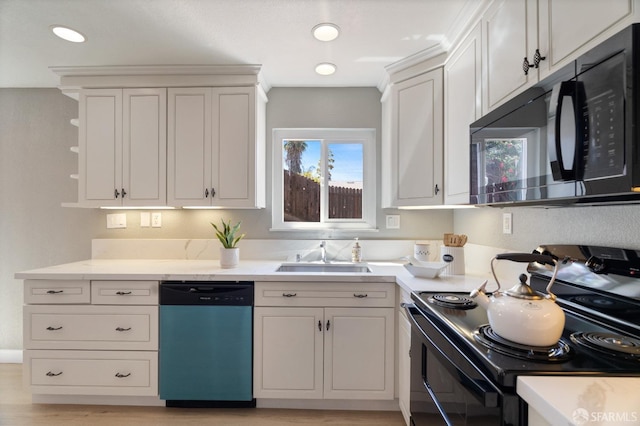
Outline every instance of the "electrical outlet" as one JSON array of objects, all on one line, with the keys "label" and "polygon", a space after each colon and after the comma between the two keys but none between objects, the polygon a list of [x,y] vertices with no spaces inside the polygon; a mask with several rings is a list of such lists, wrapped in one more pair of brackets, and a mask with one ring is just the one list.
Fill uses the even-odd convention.
[{"label": "electrical outlet", "polygon": [[162,220],[161,213],[159,212],[154,212],[152,213],[151,214],[151,226],[154,227],[161,227],[162,225]]},{"label": "electrical outlet", "polygon": [[503,213],[503,217],[502,224],[503,234],[512,234],[512,213]]}]

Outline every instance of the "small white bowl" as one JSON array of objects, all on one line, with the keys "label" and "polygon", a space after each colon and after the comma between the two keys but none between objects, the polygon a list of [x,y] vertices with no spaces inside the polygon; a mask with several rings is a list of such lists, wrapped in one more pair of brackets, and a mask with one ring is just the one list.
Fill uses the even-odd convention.
[{"label": "small white bowl", "polygon": [[403,265],[410,273],[416,277],[429,278],[434,278],[438,277],[447,266],[448,264],[444,262],[416,262],[412,263],[408,263]]}]

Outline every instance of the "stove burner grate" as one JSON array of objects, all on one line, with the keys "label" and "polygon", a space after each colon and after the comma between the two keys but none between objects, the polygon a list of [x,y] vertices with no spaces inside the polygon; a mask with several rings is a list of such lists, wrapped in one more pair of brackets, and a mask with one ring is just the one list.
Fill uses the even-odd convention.
[{"label": "stove burner grate", "polygon": [[573,352],[569,345],[561,339],[558,343],[552,346],[540,347],[520,344],[503,338],[496,333],[489,325],[484,325],[479,327],[474,331],[473,336],[475,340],[484,346],[495,351],[503,354],[521,359],[544,362],[562,362],[572,358]]},{"label": "stove burner grate", "polygon": [[456,309],[470,309],[474,308],[478,305],[475,301],[468,297],[456,294],[438,293],[439,294],[434,294],[429,297],[428,301],[435,305],[447,308]]},{"label": "stove burner grate", "polygon": [[574,332],[570,337],[573,342],[587,348],[591,349],[614,356],[620,357],[625,359],[640,360],[640,340],[631,337],[609,333],[593,332]]}]

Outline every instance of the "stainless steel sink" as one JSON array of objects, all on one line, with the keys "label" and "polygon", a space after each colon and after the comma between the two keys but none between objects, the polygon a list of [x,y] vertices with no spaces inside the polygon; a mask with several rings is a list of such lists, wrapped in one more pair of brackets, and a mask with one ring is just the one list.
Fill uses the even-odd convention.
[{"label": "stainless steel sink", "polygon": [[275,272],[286,272],[319,273],[370,273],[371,269],[366,265],[346,263],[282,263]]}]

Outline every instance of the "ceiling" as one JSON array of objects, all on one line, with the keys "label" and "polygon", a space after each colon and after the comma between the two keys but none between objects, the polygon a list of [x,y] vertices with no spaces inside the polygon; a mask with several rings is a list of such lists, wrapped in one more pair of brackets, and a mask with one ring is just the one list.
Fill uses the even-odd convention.
[{"label": "ceiling", "polygon": [[[479,2],[475,0],[0,0],[0,87],[57,87],[59,78],[48,68],[54,66],[190,65],[261,64],[262,79],[268,87],[379,87],[385,76],[385,67],[407,57],[446,50],[465,24]],[[332,22],[340,27],[341,35],[333,42],[319,42],[312,37],[311,29],[320,22]],[[54,24],[69,26],[83,33],[88,40],[84,43],[70,43],[57,38],[49,28]],[[337,65],[337,72],[331,76],[319,76],[314,73],[315,64],[326,61]]]}]

